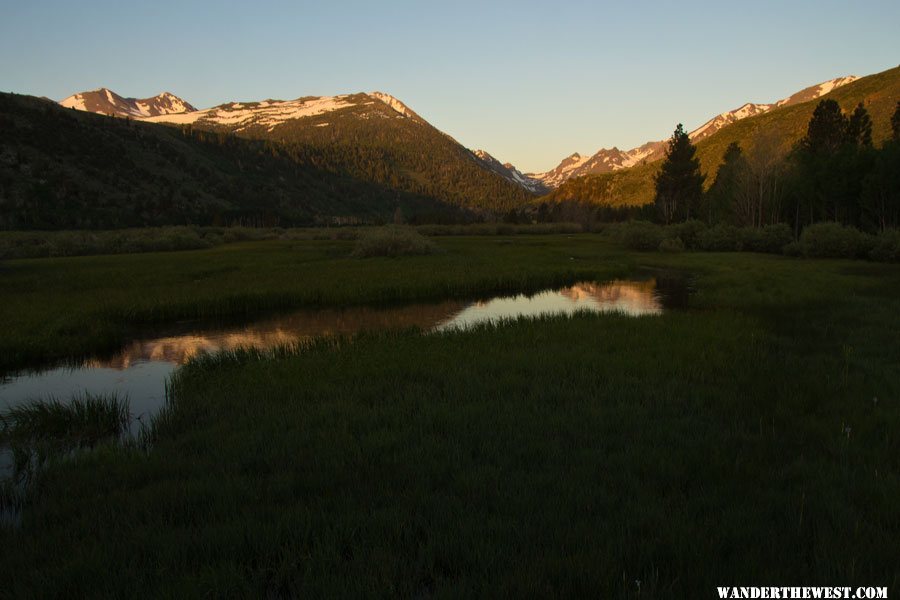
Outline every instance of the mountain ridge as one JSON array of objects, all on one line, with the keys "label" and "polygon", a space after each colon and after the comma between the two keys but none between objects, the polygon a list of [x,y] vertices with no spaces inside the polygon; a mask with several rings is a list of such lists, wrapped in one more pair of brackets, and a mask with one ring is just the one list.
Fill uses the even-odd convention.
[{"label": "mountain ridge", "polygon": [[141,99],[124,97],[104,87],[93,90],[75,93],[58,103],[63,107],[110,116],[129,118],[145,118],[168,114],[173,114],[196,111],[192,105],[175,95],[166,91],[152,97]]},{"label": "mountain ridge", "polygon": [[[608,149],[604,148],[587,158],[582,157],[578,165],[573,167],[571,161],[572,156],[581,156],[576,153],[566,158],[554,169],[541,173],[527,173],[526,176],[542,182],[549,187],[556,188],[570,179],[590,175],[597,175],[629,168],[661,159],[665,154],[666,140],[651,141],[632,149],[623,151],[615,147]],[[718,114],[690,132],[689,136],[694,143],[712,136],[720,130],[738,121],[765,113],[775,109],[806,102],[819,98],[843,86],[858,80],[858,76],[850,75],[836,78],[807,87],[785,98],[769,104],[763,104],[747,102],[735,109]]]},{"label": "mountain ridge", "polygon": [[[812,88],[807,88],[791,97],[796,101],[777,106],[770,110],[735,121],[697,142],[697,154],[707,186],[711,184],[728,146],[736,142],[747,152],[762,144],[765,152],[784,157],[806,133],[809,121],[821,95],[813,97],[799,95]],[[654,196],[654,177],[661,165],[660,161],[647,162],[631,168],[572,178],[537,202],[553,202],[575,200],[609,206],[636,206],[652,204]],[[836,101],[845,113],[851,112],[860,103],[864,103],[873,124],[872,137],[874,144],[880,144],[891,136],[890,120],[900,95],[900,66],[882,72],[860,77],[829,90],[827,96]]]}]

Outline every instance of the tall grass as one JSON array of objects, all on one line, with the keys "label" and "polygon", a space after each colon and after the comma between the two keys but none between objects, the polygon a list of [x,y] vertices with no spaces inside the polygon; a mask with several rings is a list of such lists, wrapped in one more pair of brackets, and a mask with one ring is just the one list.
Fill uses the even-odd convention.
[{"label": "tall grass", "polygon": [[407,227],[391,226],[367,231],[359,239],[351,255],[358,258],[391,257],[425,255],[438,253],[440,249],[435,243],[415,230]]},{"label": "tall grass", "polygon": [[468,298],[497,293],[529,291],[591,279],[608,279],[625,275],[634,260],[595,236],[582,236],[448,237],[441,240],[442,254],[407,256],[403,260],[351,258],[354,240],[309,240],[246,242],[189,252],[8,261],[0,265],[0,319],[6,328],[0,339],[0,371],[68,357],[115,351],[124,341],[141,334],[142,327],[186,319],[242,319],[268,311],[306,307],[404,303],[455,298]]},{"label": "tall grass", "polygon": [[[637,597],[645,598],[706,597],[724,580],[895,586],[900,583],[895,547],[900,531],[900,404],[900,344],[897,340],[900,282],[896,265],[786,259],[777,255],[687,253],[639,254],[641,263],[695,272],[696,291],[687,309],[649,318],[587,315],[490,325],[426,336],[408,331],[315,343],[269,353],[239,352],[197,359],[176,375],[150,453],[99,451],[48,472],[40,500],[26,510],[21,531],[0,531],[0,564],[16,576],[5,581],[9,595],[124,596],[138,589],[146,596],[350,597],[367,596],[546,596]],[[522,253],[540,273],[540,257],[561,250],[560,257],[586,260],[587,250],[578,240],[558,239]],[[600,239],[588,237],[603,248],[590,261],[628,262]],[[453,252],[422,259],[452,259]]]},{"label": "tall grass", "polygon": [[78,449],[91,448],[102,442],[117,438],[127,431],[132,419],[127,399],[121,398],[114,394],[104,395],[77,394],[66,403],[55,398],[33,401],[13,407],[0,415],[0,445],[11,449],[15,458],[15,471],[19,473]]}]

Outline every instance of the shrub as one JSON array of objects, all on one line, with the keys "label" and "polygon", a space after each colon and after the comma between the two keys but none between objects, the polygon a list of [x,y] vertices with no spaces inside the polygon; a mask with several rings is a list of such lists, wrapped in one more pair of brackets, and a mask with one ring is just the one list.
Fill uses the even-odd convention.
[{"label": "shrub", "polygon": [[785,246],[793,241],[793,235],[789,226],[782,224],[769,225],[762,228],[744,228],[737,231],[738,248],[744,251],[748,251],[777,254],[782,253]]},{"label": "shrub", "polygon": [[795,257],[799,257],[803,256],[802,247],[799,242],[794,241],[784,246],[783,250],[783,254],[787,256]]},{"label": "shrub", "polygon": [[623,223],[609,230],[613,237],[627,248],[635,250],[649,251],[658,249],[664,237],[664,231],[662,227],[645,221],[630,221],[632,222]]},{"label": "shrub", "polygon": [[737,233],[737,229],[732,226],[720,224],[706,229],[698,234],[697,243],[699,249],[706,251],[734,251],[740,249]]},{"label": "shrub", "polygon": [[874,246],[874,238],[865,234],[854,228],[835,223],[818,223],[806,227],[800,235],[800,244],[804,255],[809,257],[826,258],[855,258],[867,255]]},{"label": "shrub", "polygon": [[700,234],[707,229],[706,224],[698,220],[691,220],[680,223],[671,225],[666,228],[666,236],[672,238],[680,238],[685,248],[694,249],[698,249],[698,242]]},{"label": "shrub", "polygon": [[398,226],[387,226],[387,227],[370,230],[361,235],[352,254],[356,258],[365,258],[381,256],[391,257],[432,254],[439,251],[438,247],[430,240],[411,228]]},{"label": "shrub", "polygon": [[874,244],[869,253],[869,257],[873,260],[884,262],[900,262],[900,230],[896,229],[892,229],[881,233],[875,239]]},{"label": "shrub", "polygon": [[685,248],[685,245],[680,237],[673,238],[666,238],[658,246],[659,251],[663,252],[674,253],[683,252]]}]

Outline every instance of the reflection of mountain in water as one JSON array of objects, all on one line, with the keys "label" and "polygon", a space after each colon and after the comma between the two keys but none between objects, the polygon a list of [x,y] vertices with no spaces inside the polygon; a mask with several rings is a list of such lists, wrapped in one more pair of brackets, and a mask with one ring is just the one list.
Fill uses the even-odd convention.
[{"label": "reflection of mountain in water", "polygon": [[425,330],[444,330],[503,319],[582,311],[597,312],[620,312],[635,316],[662,313],[654,278],[644,281],[616,281],[605,283],[582,282],[569,287],[528,296],[523,295],[497,298],[487,301],[468,304],[452,301],[435,304],[387,308],[358,307],[339,310],[332,309],[299,311],[290,315],[262,320],[246,326],[203,330],[186,331],[182,334],[133,341],[112,359],[88,361],[84,366],[126,369],[135,364],[149,361],[183,364],[198,354],[243,348],[267,349],[296,343],[313,337],[415,327]]},{"label": "reflection of mountain in water", "polygon": [[246,326],[200,331],[191,331],[184,334],[134,341],[111,359],[90,361],[84,366],[126,369],[137,362],[158,361],[183,364],[198,354],[243,348],[267,349],[295,343],[318,336],[349,334],[370,330],[401,329],[415,327],[426,329],[462,310],[465,304],[449,301],[431,305],[418,305],[394,308],[380,308],[360,307],[341,310],[330,309],[301,311],[285,316],[263,320]]},{"label": "reflection of mountain in water", "polygon": [[529,296],[521,295],[513,297],[498,298],[488,301],[475,303],[436,326],[436,330],[446,330],[506,319],[557,314],[573,314],[580,311],[603,313],[617,312],[632,316],[653,315],[662,313],[662,304],[656,292],[656,281],[651,279],[644,281],[615,281],[601,284],[584,282],[554,291],[547,291]]},{"label": "reflection of mountain in water", "polygon": [[657,287],[655,278],[640,282],[630,281],[614,281],[602,284],[594,283],[582,283],[560,290],[560,294],[576,302],[594,301],[601,312],[621,312],[635,316],[650,314],[660,314],[662,310],[662,304],[657,293]]}]

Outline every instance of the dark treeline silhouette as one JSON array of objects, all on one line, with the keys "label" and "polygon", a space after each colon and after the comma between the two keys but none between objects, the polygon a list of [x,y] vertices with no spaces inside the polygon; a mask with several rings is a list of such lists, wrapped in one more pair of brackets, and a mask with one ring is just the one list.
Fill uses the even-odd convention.
[{"label": "dark treeline silhouette", "polygon": [[900,101],[892,118],[893,136],[877,149],[872,142],[872,122],[864,105],[860,104],[847,115],[834,100],[825,99],[818,104],[809,122],[806,134],[785,157],[779,156],[777,149],[779,140],[776,132],[762,132],[748,150],[733,142],[729,147],[710,187],[704,194],[700,191],[702,179],[691,141],[679,125],[669,142],[665,160],[656,179],[656,219],[664,223],[700,219],[711,225],[722,224],[755,228],[782,223],[790,225],[796,237],[805,226],[821,222],[833,222],[875,233],[898,227],[900,223]]}]

